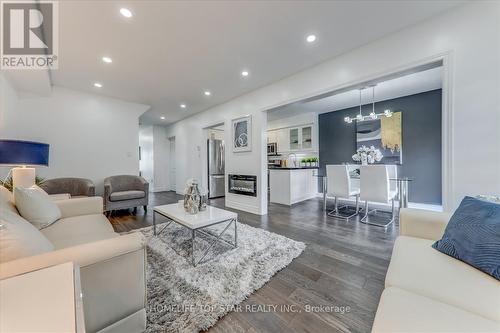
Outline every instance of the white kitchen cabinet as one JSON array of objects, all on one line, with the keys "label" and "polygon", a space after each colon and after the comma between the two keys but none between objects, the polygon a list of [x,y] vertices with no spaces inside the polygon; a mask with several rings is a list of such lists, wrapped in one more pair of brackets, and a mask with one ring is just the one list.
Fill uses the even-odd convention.
[{"label": "white kitchen cabinet", "polygon": [[281,169],[269,169],[270,175],[270,202],[288,205],[292,205],[299,202],[313,198],[317,195],[317,177],[314,177],[315,169],[294,168],[286,169],[285,168]]},{"label": "white kitchen cabinet", "polygon": [[278,153],[284,152],[288,151],[288,130],[286,129],[281,129],[276,131],[276,135],[277,149]]},{"label": "white kitchen cabinet", "polygon": [[313,129],[312,125],[307,125],[305,126],[295,127],[289,129],[289,151],[309,150],[313,148]]},{"label": "white kitchen cabinet", "polygon": [[299,150],[301,146],[300,141],[300,129],[298,128],[290,128],[289,131],[289,149],[290,151]]},{"label": "white kitchen cabinet", "polygon": [[295,127],[290,127],[279,129],[269,130],[267,133],[267,143],[277,143],[277,149],[278,153],[283,153],[300,151],[307,150],[315,150],[314,133],[313,124],[308,124],[310,125],[306,125]]},{"label": "white kitchen cabinet", "polygon": [[313,148],[312,143],[312,126],[303,126],[305,127],[301,127],[301,148],[305,150],[307,149],[311,149]]},{"label": "white kitchen cabinet", "polygon": [[277,141],[278,130],[272,130],[267,132],[267,143],[276,143]]}]

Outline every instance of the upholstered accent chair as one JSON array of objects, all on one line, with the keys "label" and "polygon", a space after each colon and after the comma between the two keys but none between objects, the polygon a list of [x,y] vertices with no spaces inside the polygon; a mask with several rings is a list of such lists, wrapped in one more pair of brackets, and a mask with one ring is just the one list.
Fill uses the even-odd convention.
[{"label": "upholstered accent chair", "polygon": [[85,197],[90,197],[95,196],[95,188],[94,184],[91,180],[82,178],[55,178],[43,181],[40,185],[41,188],[46,191],[49,195],[64,194],[69,194],[72,198]]},{"label": "upholstered accent chair", "polygon": [[109,212],[114,210],[123,209],[134,208],[134,212],[138,206],[143,206],[146,213],[149,197],[149,185],[145,179],[139,176],[129,175],[118,175],[116,176],[107,177],[104,181],[104,199],[105,211]]}]

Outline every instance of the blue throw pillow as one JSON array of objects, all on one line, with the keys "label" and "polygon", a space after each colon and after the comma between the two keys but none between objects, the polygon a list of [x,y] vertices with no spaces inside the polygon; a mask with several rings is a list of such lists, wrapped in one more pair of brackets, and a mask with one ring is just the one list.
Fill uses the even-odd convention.
[{"label": "blue throw pillow", "polygon": [[465,197],[458,208],[452,216],[447,226],[442,239],[434,243],[432,247],[443,253],[462,261],[500,280],[500,204],[486,201],[470,197]]}]

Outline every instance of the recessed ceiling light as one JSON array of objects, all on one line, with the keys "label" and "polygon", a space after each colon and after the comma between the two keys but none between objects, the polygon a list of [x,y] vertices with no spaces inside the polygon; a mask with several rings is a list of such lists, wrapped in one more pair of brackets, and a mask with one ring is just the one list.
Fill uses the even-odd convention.
[{"label": "recessed ceiling light", "polygon": [[209,91],[205,91],[204,94],[206,96],[210,96],[211,94],[211,92]]},{"label": "recessed ceiling light", "polygon": [[125,8],[121,8],[120,10],[120,14],[125,17],[127,18],[131,18],[133,15],[131,11],[129,9]]},{"label": "recessed ceiling light", "polygon": [[102,56],[102,61],[106,63],[112,63],[112,59],[109,57],[104,56],[103,58]]},{"label": "recessed ceiling light", "polygon": [[315,41],[316,41],[316,36],[311,34],[312,35],[308,35],[306,39],[307,41],[307,42],[311,43]]},{"label": "recessed ceiling light", "polygon": [[160,117],[161,120],[165,120],[165,117],[163,116]]},{"label": "recessed ceiling light", "polygon": [[102,84],[97,82],[95,82],[94,85],[94,87],[101,88],[102,88]]},{"label": "recessed ceiling light", "polygon": [[180,104],[180,107],[184,109],[186,108],[186,104]]},{"label": "recessed ceiling light", "polygon": [[243,77],[247,77],[249,74],[250,73],[246,70],[245,70],[241,72],[241,74]]}]

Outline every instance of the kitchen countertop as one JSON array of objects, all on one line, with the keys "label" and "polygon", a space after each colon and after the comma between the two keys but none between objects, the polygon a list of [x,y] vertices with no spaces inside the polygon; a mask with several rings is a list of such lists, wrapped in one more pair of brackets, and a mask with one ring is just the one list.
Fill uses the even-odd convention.
[{"label": "kitchen countertop", "polygon": [[309,167],[268,167],[269,170],[293,170],[310,169],[319,169],[319,167],[317,166],[313,166]]}]

